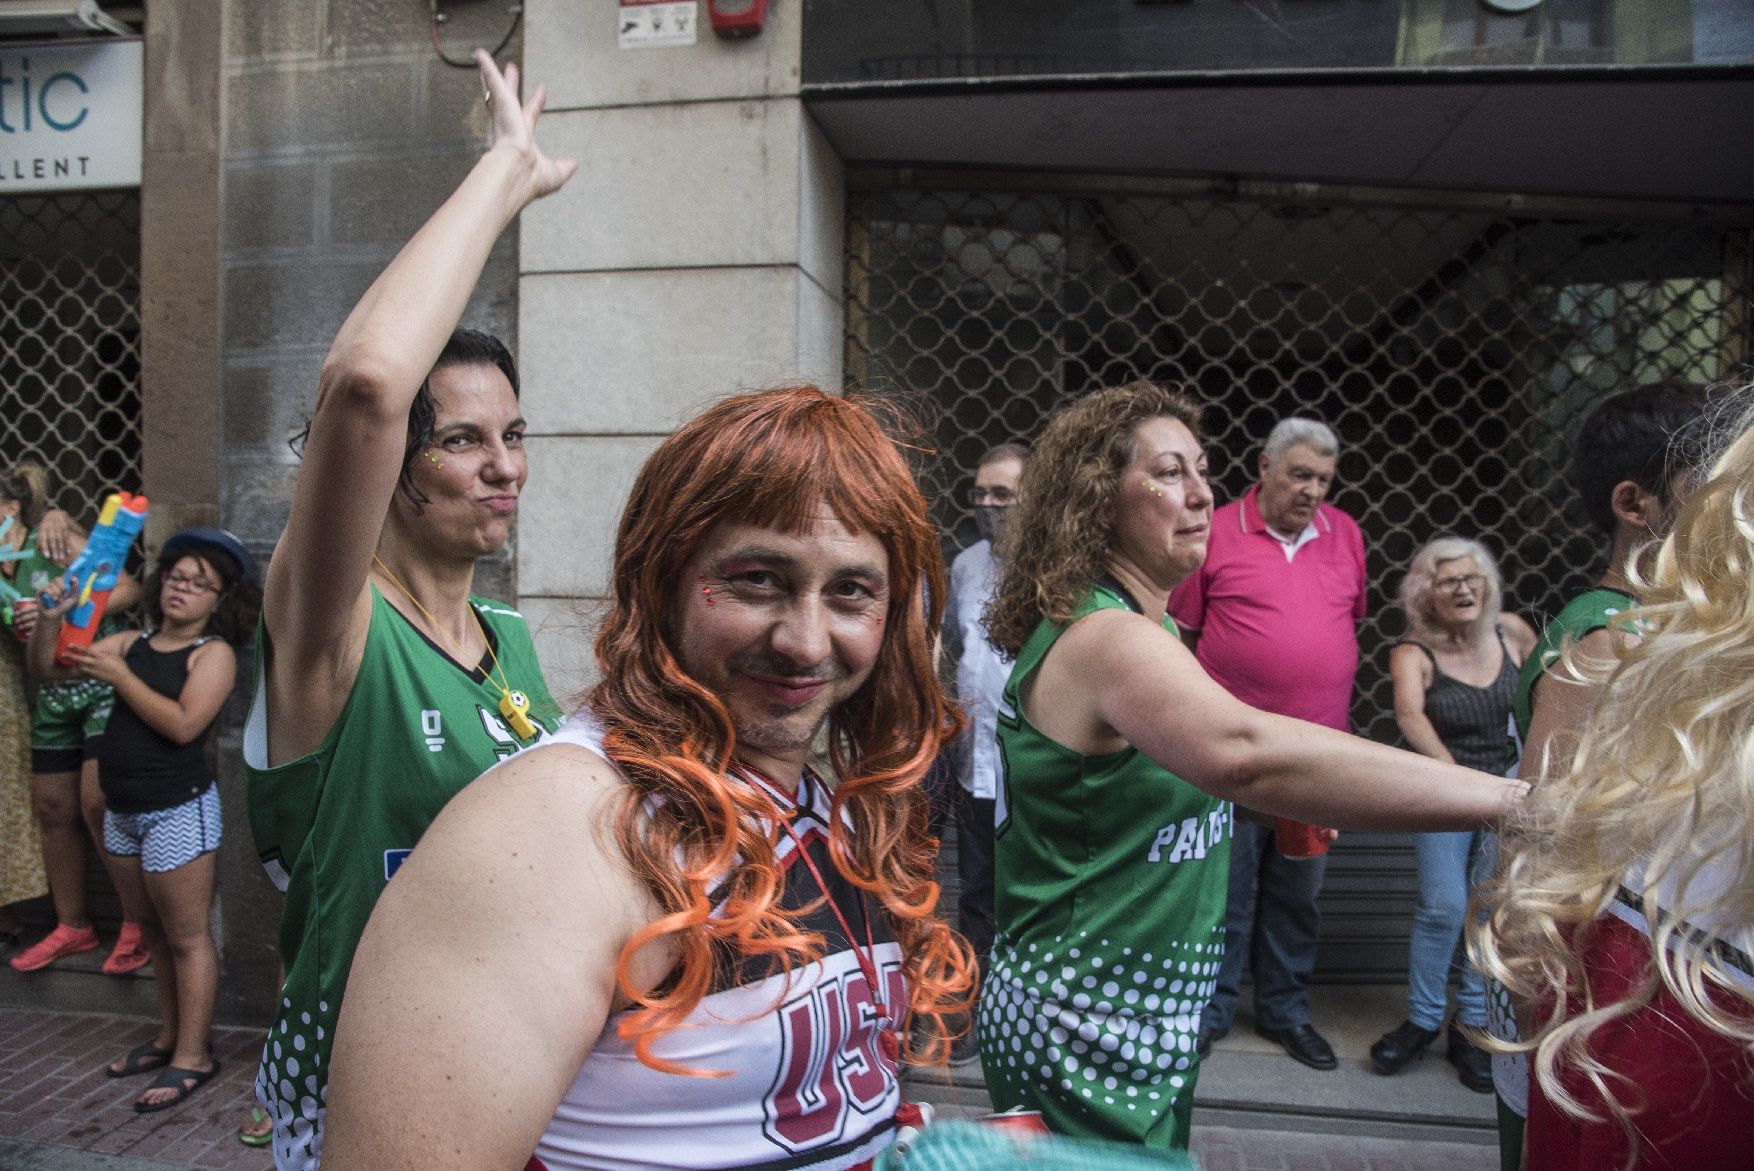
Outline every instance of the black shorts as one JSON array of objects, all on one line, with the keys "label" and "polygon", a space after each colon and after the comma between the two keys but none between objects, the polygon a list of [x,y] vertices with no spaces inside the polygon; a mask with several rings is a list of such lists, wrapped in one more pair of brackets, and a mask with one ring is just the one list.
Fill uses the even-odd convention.
[{"label": "black shorts", "polygon": [[32,747],[31,752],[31,768],[34,773],[64,773],[80,771],[83,761],[96,758],[98,739],[94,737],[86,740],[82,747],[60,747],[44,748]]}]

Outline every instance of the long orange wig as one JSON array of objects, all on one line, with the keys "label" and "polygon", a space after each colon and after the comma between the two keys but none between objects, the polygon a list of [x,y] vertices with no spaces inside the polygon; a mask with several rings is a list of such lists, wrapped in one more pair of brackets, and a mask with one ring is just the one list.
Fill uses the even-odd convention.
[{"label": "long orange wig", "polygon": [[[943,1059],[947,1015],[967,1009],[976,971],[970,947],[934,915],[940,889],[932,879],[937,843],[930,836],[922,776],[963,720],[939,687],[931,650],[946,589],[938,538],[908,466],[868,405],[804,386],[729,397],[672,433],[647,460],[636,479],[618,530],[612,577],[612,605],[594,647],[602,678],[586,699],[605,731],[604,747],[630,783],[614,822],[615,841],[665,913],[630,941],[618,962],[617,985],[636,1005],[619,1027],[648,1067],[693,1074],[653,1054],[651,1045],[694,1011],[727,961],[764,956],[777,968],[793,968],[821,955],[823,937],[803,930],[777,904],[784,883],[767,825],[772,813],[765,797],[726,776],[737,736],[724,704],[682,670],[669,637],[683,569],[706,534],[728,522],[801,532],[824,501],[847,530],[875,536],[888,551],[891,593],[879,657],[865,685],[829,714],[829,754],[837,778],[829,849],[841,873],[880,902],[902,947],[910,1011],[930,1022],[924,1060]],[[629,981],[630,961],[640,947],[665,936],[679,949],[678,965],[660,988],[642,994]],[[709,887],[723,899],[715,914],[708,900]]]}]

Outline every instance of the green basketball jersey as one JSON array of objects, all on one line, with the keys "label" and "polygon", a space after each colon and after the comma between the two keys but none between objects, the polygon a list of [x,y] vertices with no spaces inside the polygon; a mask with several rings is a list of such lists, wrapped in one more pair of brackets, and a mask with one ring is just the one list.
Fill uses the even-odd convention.
[{"label": "green basketball jersey", "polygon": [[1546,624],[1534,649],[1522,665],[1513,698],[1512,713],[1514,728],[1508,750],[1507,773],[1515,773],[1532,716],[1532,696],[1536,684],[1549,667],[1560,658],[1566,648],[1590,634],[1613,623],[1617,616],[1635,606],[1635,599],[1621,591],[1599,586],[1570,601],[1553,620]]},{"label": "green basketball jersey", "polygon": [[[250,822],[262,862],[285,895],[279,942],[287,977],[257,1079],[257,1096],[273,1117],[276,1165],[281,1169],[314,1167],[319,1156],[330,1046],[353,954],[373,907],[385,885],[448,800],[497,761],[522,747],[499,716],[500,691],[493,682],[461,668],[372,589],[372,618],[358,675],[341,714],[318,750],[302,758],[266,768],[265,630],[259,629],[255,688],[244,743]],[[547,690],[522,616],[494,601],[472,598],[510,687],[530,697],[532,719],[547,733],[557,728],[562,714]]]},{"label": "green basketball jersey", "polygon": [[[104,730],[115,699],[112,686],[87,678],[36,683],[32,703],[31,747],[38,749],[77,749]],[[32,530],[21,550],[31,555],[18,562],[12,585],[28,599],[35,599],[49,584],[65,575],[65,568],[38,552],[37,533]],[[93,641],[124,628],[119,618],[107,610]]]},{"label": "green basketball jersey", "polygon": [[[1131,748],[1095,757],[1078,754],[1050,739],[1029,722],[1018,695],[1065,627],[1041,623],[1019,655],[1000,705],[998,736],[1003,770],[995,845],[996,940],[979,1012],[978,1029],[988,1087],[996,1109],[1037,1108],[1055,1132],[1141,1143],[1158,1148],[1186,1148],[1198,1067],[1194,1040],[1222,958],[1232,814],[1230,803],[1208,795]],[[1133,606],[1115,590],[1098,585],[1074,616]]]}]

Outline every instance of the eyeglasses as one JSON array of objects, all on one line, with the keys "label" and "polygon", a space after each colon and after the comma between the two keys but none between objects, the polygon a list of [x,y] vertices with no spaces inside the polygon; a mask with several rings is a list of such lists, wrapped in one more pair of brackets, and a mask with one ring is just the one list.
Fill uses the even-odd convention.
[{"label": "eyeglasses", "polygon": [[176,588],[197,594],[204,594],[210,592],[217,592],[220,587],[202,577],[196,576],[187,576],[176,573],[166,574],[162,581],[164,586]]},{"label": "eyeglasses", "polygon": [[1432,583],[1434,588],[1448,592],[1456,592],[1464,588],[1471,590],[1478,590],[1483,587],[1487,579],[1485,575],[1476,573],[1436,579]]},{"label": "eyeglasses", "polygon": [[968,498],[971,504],[977,506],[1005,506],[1014,502],[1015,493],[1011,488],[1001,487],[989,489],[977,486],[970,490]]}]

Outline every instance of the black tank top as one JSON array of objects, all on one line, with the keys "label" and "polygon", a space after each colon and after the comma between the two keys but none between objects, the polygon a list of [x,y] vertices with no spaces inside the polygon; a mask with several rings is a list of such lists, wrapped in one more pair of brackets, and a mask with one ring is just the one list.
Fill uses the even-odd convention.
[{"label": "black tank top", "polygon": [[[117,813],[136,814],[172,808],[201,795],[215,781],[207,762],[205,742],[212,723],[188,743],[179,745],[147,725],[119,695],[98,746],[99,780],[108,807]],[[160,652],[149,646],[150,630],[128,645],[123,658],[131,670],[158,694],[174,699],[179,697],[187,680],[189,659],[195,649],[212,639],[210,635],[176,651]]]},{"label": "black tank top", "polygon": [[1498,638],[1503,656],[1498,676],[1486,687],[1476,687],[1443,673],[1429,647],[1408,639],[1405,644],[1416,646],[1430,658],[1435,676],[1425,696],[1424,712],[1440,739],[1458,764],[1495,774],[1503,769],[1505,740],[1519,669],[1511,657],[1500,631]]}]

